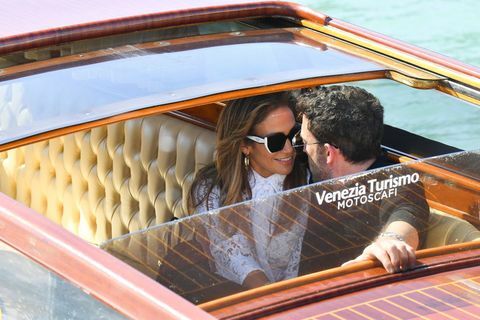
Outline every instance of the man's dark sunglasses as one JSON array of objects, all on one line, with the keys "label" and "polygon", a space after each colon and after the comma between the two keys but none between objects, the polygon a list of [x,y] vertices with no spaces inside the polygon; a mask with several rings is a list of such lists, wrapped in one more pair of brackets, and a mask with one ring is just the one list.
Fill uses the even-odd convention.
[{"label": "man's dark sunglasses", "polygon": [[296,140],[297,141],[299,137],[300,125],[295,123],[295,125],[286,136],[284,133],[274,133],[265,137],[262,137],[251,135],[245,137],[255,142],[264,144],[266,148],[269,153],[273,153],[281,151],[284,147],[287,140],[288,139],[291,143],[293,147],[297,146]]}]

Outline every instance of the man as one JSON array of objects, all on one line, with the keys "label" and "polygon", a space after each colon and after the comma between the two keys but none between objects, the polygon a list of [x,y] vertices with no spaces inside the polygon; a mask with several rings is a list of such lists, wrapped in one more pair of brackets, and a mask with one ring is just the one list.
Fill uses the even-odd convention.
[{"label": "man", "polygon": [[[303,90],[297,98],[297,107],[302,117],[301,137],[303,141],[304,150],[308,156],[313,182],[355,174],[389,165],[388,160],[381,156],[381,142],[383,134],[383,108],[377,98],[363,89],[357,87],[336,85]],[[397,187],[400,183],[390,184],[391,194],[379,199],[373,196],[363,198],[373,200],[366,203],[359,204],[350,209],[326,208],[324,203],[310,214],[309,227],[304,244],[306,256],[307,244],[311,247],[316,245],[313,237],[326,233],[326,224],[332,230],[334,226],[323,217],[329,211],[328,215],[337,217],[344,229],[335,233],[350,235],[368,228],[376,231],[372,236],[353,238],[344,237],[349,243],[358,244],[361,239],[368,239],[367,244],[371,242],[361,253],[350,250],[356,256],[350,256],[348,261],[344,265],[363,260],[378,259],[389,273],[410,269],[415,263],[415,251],[422,239],[421,231],[426,227],[429,211],[421,184],[409,181],[409,185]],[[404,167],[398,171],[386,173],[379,172],[379,176],[368,176],[367,178],[354,180],[356,188],[363,185],[368,192],[375,191],[375,182],[390,182],[397,177],[410,177]],[[332,239],[328,240],[336,248],[342,247]],[[316,261],[334,260],[325,257]],[[323,201],[319,192],[318,203]],[[347,188],[348,184],[341,187]],[[317,231],[314,224],[318,225]]]}]

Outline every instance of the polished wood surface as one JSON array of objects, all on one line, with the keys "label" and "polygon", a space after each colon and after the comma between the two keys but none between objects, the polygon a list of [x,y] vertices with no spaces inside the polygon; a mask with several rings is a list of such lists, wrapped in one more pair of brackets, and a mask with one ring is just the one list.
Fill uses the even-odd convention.
[{"label": "polished wood surface", "polygon": [[234,20],[257,17],[278,16],[307,19],[323,24],[327,17],[296,4],[280,1],[236,0],[223,0],[220,5],[218,1],[211,0],[193,1],[157,1],[153,0],[124,2],[120,4],[116,1],[104,1],[100,4],[93,0],[70,0],[62,2],[62,14],[58,14],[58,2],[53,0],[43,0],[32,3],[24,4],[25,1],[2,3],[2,10],[0,16],[0,53],[6,53],[78,40],[162,27],[169,27],[215,21]]},{"label": "polished wood surface", "polygon": [[311,320],[330,319],[436,319],[479,319],[480,309],[480,297],[478,293],[478,287],[480,283],[480,266],[474,266],[460,271],[452,271],[424,277],[420,280],[412,279],[392,284],[387,287],[380,287],[347,294],[335,299],[330,299],[320,303],[315,303],[293,310],[265,317],[262,319],[307,319]]},{"label": "polished wood surface", "polygon": [[322,43],[332,48],[348,53],[352,53],[357,56],[380,64],[394,74],[389,78],[395,78],[397,73],[409,78],[409,83],[405,83],[405,81],[399,81],[410,86],[424,89],[436,87],[439,80],[445,79],[444,78],[421,69],[412,66],[381,54],[376,53],[364,48],[356,46],[352,46],[352,44],[337,38],[305,28],[306,29],[300,29],[300,34],[306,38],[314,40],[318,43]]},{"label": "polished wood surface", "polygon": [[[191,121],[196,118],[201,120],[197,125],[213,130],[215,129],[217,121],[221,112],[226,105],[220,102],[193,108],[185,109],[177,114],[184,114],[187,121]],[[170,114],[174,115],[178,113],[172,111]]]},{"label": "polished wood surface", "polygon": [[[378,287],[382,294],[375,297],[388,295],[391,284],[410,279],[422,282],[424,277],[453,270],[459,270],[458,274],[462,274],[464,268],[468,268],[478,266],[480,262],[480,241],[418,251],[417,256],[419,260],[419,266],[415,269],[404,273],[388,274],[384,269],[379,267],[379,263],[371,261],[361,262],[352,266],[336,268],[270,285],[275,286],[277,290],[266,288],[260,288],[200,305],[204,309],[221,319],[247,319],[264,317],[270,314],[276,314],[290,308],[294,319],[301,319],[301,314],[294,313],[302,306],[313,304],[315,310],[323,310],[323,305],[318,302],[337,297],[353,292],[357,295],[372,287]],[[480,269],[475,272],[480,276]],[[348,302],[353,305],[351,297]],[[296,286],[292,283],[298,281]],[[285,284],[283,290],[281,284]],[[389,283],[389,286],[381,286]]]},{"label": "polished wood surface", "polygon": [[[236,310],[240,308],[245,303],[245,307],[247,306],[258,298],[264,297],[269,300],[260,304],[262,307],[266,307],[270,303],[275,303],[283,300],[287,301],[293,297],[283,295],[286,290],[295,290],[304,286],[325,281],[333,281],[331,286],[334,287],[337,285],[336,279],[346,280],[345,284],[351,282],[356,278],[349,278],[350,274],[362,272],[365,277],[376,274],[376,272],[387,275],[383,268],[375,268],[380,266],[379,261],[363,261],[350,266],[334,268],[291,279],[243,292],[233,295],[201,304],[200,307],[205,310],[211,312],[215,312],[219,310],[227,309],[231,307]],[[468,251],[480,249],[480,242],[469,242],[441,247],[425,249],[417,251],[417,259],[436,259],[435,256],[440,256],[440,261],[447,262],[452,256],[457,254],[459,258],[473,256],[474,260],[477,258]],[[375,272],[367,271],[373,268],[378,269]],[[327,289],[330,284],[322,287]],[[463,251],[467,253],[458,254]]]},{"label": "polished wood surface", "polygon": [[9,245],[48,269],[51,270],[99,300],[132,319],[213,319],[211,316],[139,272],[103,251],[89,244],[41,215],[10,198],[0,192],[0,240]]},{"label": "polished wood surface", "polygon": [[301,21],[303,25],[318,31],[328,34],[388,56],[438,74],[461,82],[477,88],[480,86],[480,69],[467,65],[455,60],[424,49],[421,49],[416,47],[361,28],[336,19],[328,20],[327,25],[321,24],[306,20]]},{"label": "polished wood surface", "polygon": [[[28,76],[39,73],[103,62],[118,59],[119,56],[126,56],[140,52],[158,53],[191,50],[213,46],[231,45],[235,44],[267,42],[271,41],[290,42],[294,40],[297,35],[293,32],[286,29],[271,29],[267,30],[252,30],[244,31],[242,36],[233,36],[229,33],[222,33],[179,38],[166,41],[157,41],[128,45],[63,56],[37,61],[33,61],[27,64],[14,65],[9,67],[3,68],[0,74],[0,80],[8,80]],[[321,45],[316,41],[316,46]]]},{"label": "polished wood surface", "polygon": [[341,30],[347,31],[354,34],[400,51],[443,66],[480,79],[480,68],[465,64],[459,61],[431,51],[414,46],[398,40],[396,40],[386,36],[337,19],[333,19],[328,21],[328,25],[332,26]]},{"label": "polished wood surface", "polygon": [[[412,163],[408,164],[411,168],[424,173],[428,178],[424,179],[425,193],[427,198],[435,207],[473,223],[479,227],[478,219],[480,219],[479,197],[480,191],[480,182],[474,179],[425,162]],[[400,163],[407,163],[411,161],[411,158],[403,156],[399,158]],[[466,214],[476,218],[474,219],[467,219]],[[447,209],[452,208],[452,210]]]}]

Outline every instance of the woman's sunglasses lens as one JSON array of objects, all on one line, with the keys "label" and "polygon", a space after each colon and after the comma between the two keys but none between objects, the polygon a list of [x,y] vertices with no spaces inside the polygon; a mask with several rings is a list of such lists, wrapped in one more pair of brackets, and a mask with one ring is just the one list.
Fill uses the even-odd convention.
[{"label": "woman's sunglasses lens", "polygon": [[295,136],[299,136],[300,126],[301,125],[296,124],[289,133],[287,137],[282,133],[277,133],[267,137],[267,143],[266,145],[268,150],[272,153],[280,151],[284,148],[287,139],[291,140],[292,146],[295,144]]},{"label": "woman's sunglasses lens", "polygon": [[287,138],[284,134],[279,133],[268,137],[267,140],[267,146],[268,150],[272,153],[280,151],[284,148]]}]

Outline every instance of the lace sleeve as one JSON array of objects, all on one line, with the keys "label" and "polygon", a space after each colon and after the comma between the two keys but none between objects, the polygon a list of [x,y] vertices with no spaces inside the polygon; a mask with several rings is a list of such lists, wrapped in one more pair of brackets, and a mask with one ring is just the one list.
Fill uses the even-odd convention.
[{"label": "lace sleeve", "polygon": [[[242,284],[244,280],[250,272],[261,269],[254,255],[252,246],[250,242],[244,235],[239,233],[227,236],[222,233],[222,220],[220,216],[219,210],[216,210],[209,219],[210,223],[206,227],[207,234],[210,242],[210,252],[214,260],[216,272],[223,277],[238,284]],[[197,207],[195,213],[200,213],[219,208],[220,199],[218,187],[214,187],[208,198]],[[203,197],[202,193],[206,193],[207,186],[201,186],[197,189],[196,194]]]},{"label": "lace sleeve", "polygon": [[299,234],[296,238],[296,240],[293,245],[291,249],[291,257],[287,266],[284,272],[283,279],[289,279],[294,278],[298,276],[300,262],[300,258],[303,240],[304,230],[298,232]]},{"label": "lace sleeve", "polygon": [[215,261],[215,265],[218,274],[229,280],[239,284],[242,284],[250,272],[257,270],[262,270],[258,263],[253,250],[251,242],[242,233],[236,233],[229,237],[227,237],[221,233],[222,228],[220,227],[219,217],[212,217],[210,226],[206,229],[210,240],[210,251]]},{"label": "lace sleeve", "polygon": [[208,188],[206,184],[202,184],[197,187],[197,188],[194,193],[196,199],[204,199],[204,201],[200,202],[198,206],[195,209],[195,214],[200,213],[219,208],[220,199],[219,195],[219,191],[218,187],[214,187],[208,197],[209,198],[205,198]]},{"label": "lace sleeve", "polygon": [[[222,233],[222,221],[219,216],[219,210],[215,210],[209,218],[210,223],[205,227],[210,243],[210,252],[214,260],[216,272],[223,277],[241,285],[250,272],[257,270],[262,270],[255,257],[253,248],[249,240],[243,234],[239,233],[227,236]],[[199,213],[217,209],[220,205],[220,191],[218,187],[214,187],[208,198],[197,206],[195,213]],[[195,192],[197,199],[201,199],[207,191],[207,185],[201,184]]]}]

